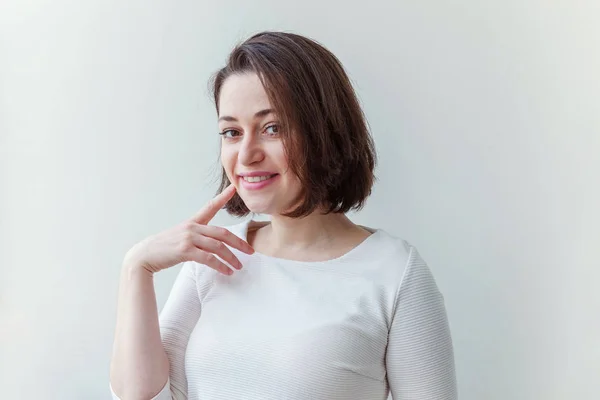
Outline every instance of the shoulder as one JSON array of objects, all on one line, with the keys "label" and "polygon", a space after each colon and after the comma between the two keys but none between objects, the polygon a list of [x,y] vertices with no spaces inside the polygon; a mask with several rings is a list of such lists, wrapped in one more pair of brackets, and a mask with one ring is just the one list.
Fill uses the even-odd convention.
[{"label": "shoulder", "polygon": [[374,233],[367,239],[371,242],[364,249],[363,255],[376,270],[385,277],[396,283],[396,285],[400,285],[409,278],[414,278],[415,275],[432,277],[428,266],[421,256],[417,248],[407,240],[399,237],[382,229],[374,229],[368,228]]},{"label": "shoulder", "polygon": [[381,230],[377,230],[378,235],[377,242],[381,249],[382,254],[379,261],[381,275],[386,277],[388,287],[394,294],[393,306],[394,312],[407,312],[407,310],[422,310],[434,307],[443,307],[444,300],[432,271],[415,246],[405,240]]},{"label": "shoulder", "polygon": [[382,257],[393,257],[402,260],[408,260],[409,257],[414,248],[407,240],[396,236],[383,229],[376,229],[368,228],[373,232],[372,235],[373,241],[378,248]]},{"label": "shoulder", "polygon": [[366,245],[363,252],[364,257],[368,257],[372,260],[389,266],[393,265],[396,270],[400,266],[404,266],[409,263],[411,257],[414,251],[416,251],[415,247],[406,240],[392,234],[387,231],[382,229],[366,228],[372,233],[365,242]]},{"label": "shoulder", "polygon": [[387,232],[383,232],[381,242],[385,244],[384,248],[387,248],[389,261],[395,260],[394,264],[398,273],[396,283],[398,293],[397,296],[401,296],[404,293],[420,293],[421,297],[426,298],[425,293],[436,298],[441,295],[438,288],[436,281],[428,264],[423,258],[416,247],[405,240],[397,238]]}]

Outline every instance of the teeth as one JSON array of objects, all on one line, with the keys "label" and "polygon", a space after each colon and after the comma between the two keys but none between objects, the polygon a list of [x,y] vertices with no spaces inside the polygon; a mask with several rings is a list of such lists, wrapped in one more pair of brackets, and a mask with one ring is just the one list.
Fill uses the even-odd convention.
[{"label": "teeth", "polygon": [[248,182],[258,182],[266,180],[272,177],[274,175],[270,175],[266,176],[256,176],[252,177],[244,176],[243,179]]}]

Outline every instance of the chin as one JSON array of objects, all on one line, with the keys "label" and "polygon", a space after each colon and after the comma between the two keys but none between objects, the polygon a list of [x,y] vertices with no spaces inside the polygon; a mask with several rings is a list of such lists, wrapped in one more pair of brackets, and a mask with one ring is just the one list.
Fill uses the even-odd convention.
[{"label": "chin", "polygon": [[254,201],[247,201],[242,198],[242,200],[244,200],[244,203],[251,213],[262,214],[269,214],[269,215],[273,214],[275,208],[270,204],[267,204]]}]

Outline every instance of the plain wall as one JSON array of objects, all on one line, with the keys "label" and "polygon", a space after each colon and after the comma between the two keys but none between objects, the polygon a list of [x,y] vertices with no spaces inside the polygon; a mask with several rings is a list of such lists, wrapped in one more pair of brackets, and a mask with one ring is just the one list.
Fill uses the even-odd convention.
[{"label": "plain wall", "polygon": [[[453,335],[460,399],[600,399],[600,232],[600,12],[598,2],[535,0],[481,1],[268,1],[33,1],[2,0],[0,10],[0,397],[20,399],[108,399],[108,374],[113,334],[120,263],[128,248],[146,236],[161,231],[194,214],[215,192],[218,173],[218,137],[215,111],[207,90],[208,77],[221,66],[235,43],[262,29],[281,29],[306,35],[321,41],[341,59],[356,86],[379,150],[378,181],[365,209],[352,217],[356,222],[385,229],[417,246],[430,266],[445,297]],[[160,273],[155,279],[159,306],[163,304],[179,268]],[[227,224],[235,220],[220,213],[213,223]]]}]

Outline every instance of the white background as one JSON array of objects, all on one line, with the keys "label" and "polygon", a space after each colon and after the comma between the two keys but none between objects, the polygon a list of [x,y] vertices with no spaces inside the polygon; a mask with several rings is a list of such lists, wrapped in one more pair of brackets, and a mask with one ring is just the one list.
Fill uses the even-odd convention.
[{"label": "white background", "polygon": [[[356,86],[379,150],[378,182],[365,210],[353,217],[356,222],[385,229],[417,246],[430,266],[445,297],[453,334],[460,399],[600,399],[600,211],[600,7],[597,1],[514,0],[496,1],[266,1],[228,1],[2,0],[0,12],[0,398],[15,399],[108,399],[108,371],[114,324],[120,262],[129,246],[190,216],[214,195],[219,168],[216,115],[207,90],[207,78],[220,67],[234,44],[261,29],[280,29],[308,35],[322,42],[342,60]],[[156,276],[158,300],[161,306],[179,269],[175,268]],[[215,224],[233,222],[227,215],[218,215]]]}]

